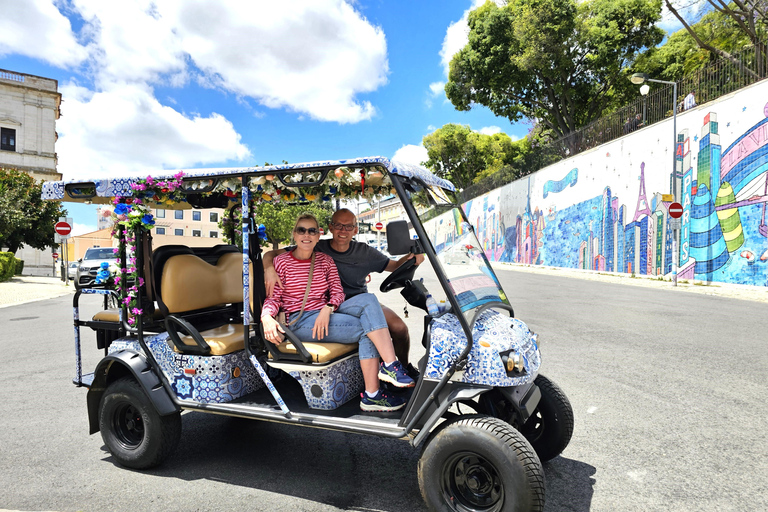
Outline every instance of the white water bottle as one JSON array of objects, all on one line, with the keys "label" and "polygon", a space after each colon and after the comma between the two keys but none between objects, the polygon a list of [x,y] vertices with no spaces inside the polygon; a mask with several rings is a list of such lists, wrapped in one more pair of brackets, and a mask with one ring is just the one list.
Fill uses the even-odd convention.
[{"label": "white water bottle", "polygon": [[437,303],[431,294],[427,292],[426,301],[428,312],[430,316],[436,316],[440,313]]}]

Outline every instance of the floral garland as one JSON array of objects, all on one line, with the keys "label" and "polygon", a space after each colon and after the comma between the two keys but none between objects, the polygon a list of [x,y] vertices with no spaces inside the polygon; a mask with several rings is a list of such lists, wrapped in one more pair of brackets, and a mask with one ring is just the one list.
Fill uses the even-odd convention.
[{"label": "floral garland", "polygon": [[[172,205],[186,200],[181,188],[183,173],[179,172],[171,179],[157,181],[150,176],[131,184],[134,195],[117,197],[112,201],[115,206],[112,214],[113,226],[112,237],[117,239],[119,245],[114,249],[122,274],[114,277],[114,285],[121,296],[125,289],[126,295],[122,302],[134,316],[127,319],[129,325],[133,326],[136,322],[136,317],[141,317],[143,310],[137,307],[137,297],[139,290],[145,284],[136,266],[136,237],[143,231],[150,231],[155,224],[148,202]],[[124,269],[120,257],[124,253],[127,259]],[[123,230],[118,229],[122,226]]]}]

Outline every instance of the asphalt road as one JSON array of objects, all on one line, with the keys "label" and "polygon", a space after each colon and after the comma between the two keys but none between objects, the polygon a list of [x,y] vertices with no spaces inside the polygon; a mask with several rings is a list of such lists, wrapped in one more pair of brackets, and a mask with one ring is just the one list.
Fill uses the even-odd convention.
[{"label": "asphalt road", "polygon": [[[545,465],[548,511],[718,511],[768,510],[768,468],[764,433],[768,430],[766,328],[768,305],[763,303],[504,270],[498,272],[518,316],[540,335],[543,355],[542,372],[561,385],[573,404],[576,424],[573,440],[562,456]],[[74,346],[71,323],[71,296],[0,309],[1,384],[5,390],[0,426],[0,509],[73,511],[208,510],[332,511],[337,510],[424,511],[415,474],[419,454],[405,442],[196,413],[184,414],[180,450],[158,469],[142,472],[123,469],[115,464],[98,435],[88,436],[84,391],[69,384],[74,374]],[[90,332],[84,335],[85,369],[91,369],[100,357]],[[401,311],[403,300],[391,292],[384,300]],[[418,315],[412,308],[409,323],[420,332]],[[424,353],[417,340],[412,349],[414,359]]]}]

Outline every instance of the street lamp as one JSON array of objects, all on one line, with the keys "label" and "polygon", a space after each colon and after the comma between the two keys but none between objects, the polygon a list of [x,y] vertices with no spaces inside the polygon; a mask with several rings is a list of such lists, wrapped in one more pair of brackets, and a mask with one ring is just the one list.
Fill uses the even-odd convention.
[{"label": "street lamp", "polygon": [[648,84],[643,84],[640,88],[640,94],[642,95],[643,99],[643,125],[645,128],[646,124],[646,113],[647,97],[650,88]]},{"label": "street lamp", "polygon": [[[642,89],[649,87],[644,82],[652,82],[673,85],[673,153],[673,190],[672,190],[674,202],[678,200],[677,187],[676,153],[677,143],[676,118],[677,108],[677,82],[669,81],[650,79],[646,73],[634,73],[629,80],[634,84],[642,85],[640,93],[644,95],[647,94],[648,88],[644,94]],[[679,256],[677,247],[678,242],[679,228],[673,229],[673,246],[672,269],[674,287],[677,286],[677,278],[678,260]]]}]

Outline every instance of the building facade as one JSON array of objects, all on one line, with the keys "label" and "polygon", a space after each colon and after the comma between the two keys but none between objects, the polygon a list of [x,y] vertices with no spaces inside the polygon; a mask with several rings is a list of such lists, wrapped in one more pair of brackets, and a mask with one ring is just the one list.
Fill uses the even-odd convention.
[{"label": "building facade", "polygon": [[56,171],[57,161],[55,146],[57,136],[55,124],[60,115],[61,94],[57,90],[58,84],[56,80],[0,69],[0,165],[25,171],[38,180],[61,180],[61,174]]}]

